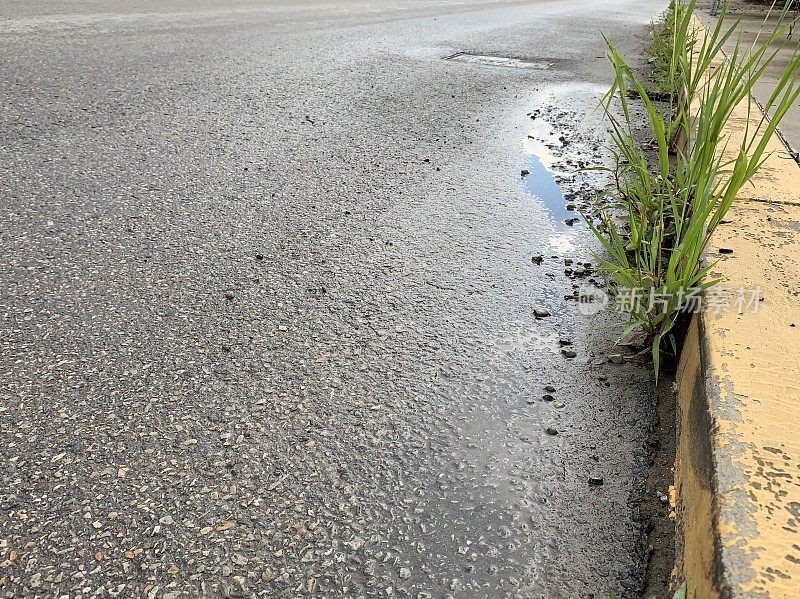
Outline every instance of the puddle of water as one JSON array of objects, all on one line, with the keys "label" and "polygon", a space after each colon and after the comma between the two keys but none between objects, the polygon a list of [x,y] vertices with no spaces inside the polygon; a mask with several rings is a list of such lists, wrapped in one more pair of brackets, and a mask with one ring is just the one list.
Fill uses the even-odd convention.
[{"label": "puddle of water", "polygon": [[529,173],[524,179],[524,184],[527,190],[542,201],[545,205],[560,231],[571,230],[564,220],[578,218],[578,213],[566,209],[566,201],[561,190],[554,177],[554,173],[545,167],[541,159],[535,155],[531,155],[527,163],[527,169]]},{"label": "puddle of water", "polygon": [[527,154],[537,156],[544,166],[555,173],[555,165],[561,157],[556,154],[556,150],[563,147],[563,143],[553,127],[545,120],[540,118],[533,121],[523,142],[523,146]]},{"label": "puddle of water", "polygon": [[[577,211],[566,209],[568,202],[564,197],[555,177],[568,178],[573,175],[556,170],[556,166],[561,157],[557,150],[563,147],[563,142],[558,133],[546,120],[539,118],[533,122],[524,142],[524,148],[529,157],[526,163],[527,176],[522,180],[527,191],[543,203],[555,225],[556,233],[548,239],[555,250],[564,252],[575,251],[575,246],[572,240],[575,227],[579,227],[583,221]],[[572,225],[566,223],[572,219],[579,220],[571,220]]]},{"label": "puddle of water", "polygon": [[565,232],[552,235],[548,239],[552,248],[557,252],[562,253],[569,253],[577,251],[577,247],[573,242],[572,238],[573,238],[572,232]]}]

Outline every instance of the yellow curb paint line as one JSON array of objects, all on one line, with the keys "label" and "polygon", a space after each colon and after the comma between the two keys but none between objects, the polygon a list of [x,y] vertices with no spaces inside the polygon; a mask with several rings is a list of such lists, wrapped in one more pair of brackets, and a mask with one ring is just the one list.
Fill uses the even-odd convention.
[{"label": "yellow curb paint line", "polygon": [[[800,169],[775,135],[768,146],[773,152],[763,169],[739,195],[724,223],[714,233],[705,257],[707,264],[716,261],[711,274],[724,280],[719,289],[705,301],[705,312],[695,315],[681,357],[678,373],[678,442],[675,476],[682,549],[675,573],[687,581],[690,596],[705,599],[721,598],[800,598]],[[733,141],[741,139],[745,125],[758,123],[762,114],[754,102],[748,121],[747,103],[740,105],[723,132]],[[756,289],[764,299],[749,306]],[[729,308],[713,311],[712,304],[722,308],[727,298]],[[721,247],[733,253],[718,254]]]}]

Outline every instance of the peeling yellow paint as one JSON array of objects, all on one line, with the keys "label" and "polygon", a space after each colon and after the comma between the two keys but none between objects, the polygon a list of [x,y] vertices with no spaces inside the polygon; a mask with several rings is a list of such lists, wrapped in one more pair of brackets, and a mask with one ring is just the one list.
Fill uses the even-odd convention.
[{"label": "peeling yellow paint", "polygon": [[[730,290],[761,288],[757,312],[730,311],[703,315],[704,341],[707,349],[706,374],[710,388],[712,425],[717,426],[714,441],[717,482],[717,517],[722,552],[735,551],[738,562],[723,560],[725,568],[746,567],[733,588],[744,596],[800,598],[800,425],[797,420],[800,403],[800,210],[798,206],[744,202],[735,204],[729,215],[730,223],[721,227],[712,239],[713,246],[732,248],[733,254],[721,258],[716,268]],[[772,182],[800,195],[800,169],[793,161]],[[725,330],[724,337],[715,333]]]},{"label": "peeling yellow paint", "polygon": [[[800,168],[791,158],[776,135],[768,146],[774,153],[737,199],[725,220],[712,237],[705,259],[716,263],[711,272],[723,279],[730,309],[708,310],[695,317],[682,355],[678,375],[678,447],[676,465],[676,495],[684,551],[676,569],[699,598],[732,597],[760,597],[795,599],[800,598],[800,365]],[[741,104],[727,124],[725,134],[734,148],[746,125],[756,126],[763,115],[755,105]],[[753,310],[738,305],[740,289],[745,296],[758,288],[761,298]],[[733,253],[719,254],[720,247]]]}]

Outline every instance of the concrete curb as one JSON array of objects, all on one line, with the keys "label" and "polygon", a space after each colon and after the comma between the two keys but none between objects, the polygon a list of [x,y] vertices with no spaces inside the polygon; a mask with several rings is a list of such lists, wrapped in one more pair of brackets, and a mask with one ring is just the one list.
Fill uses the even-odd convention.
[{"label": "concrete curb", "polygon": [[[709,263],[719,259],[713,273],[724,280],[714,298],[718,311],[707,300],[705,310],[693,318],[678,369],[677,417],[676,506],[680,549],[675,575],[686,580],[690,598],[800,598],[800,357],[800,168],[777,137],[770,140],[771,156],[760,173],[741,191],[724,224],[716,230],[705,257]],[[760,108],[744,103],[729,121],[725,135],[734,142],[742,136],[749,117],[751,126],[761,118]]]}]

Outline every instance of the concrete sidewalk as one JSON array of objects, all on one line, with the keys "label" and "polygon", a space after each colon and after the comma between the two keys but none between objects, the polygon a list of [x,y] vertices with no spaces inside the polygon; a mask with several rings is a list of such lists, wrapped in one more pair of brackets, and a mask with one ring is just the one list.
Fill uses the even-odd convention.
[{"label": "concrete sidewalk", "polygon": [[[775,59],[755,86],[753,96],[762,107],[771,94],[800,42],[800,22],[798,22],[791,36],[782,37],[779,43],[776,43],[774,48],[777,52]],[[767,12],[766,8],[759,11],[757,5],[752,5],[751,11],[730,13],[725,19],[725,25],[733,25],[739,20],[740,35],[738,39],[744,49],[750,48],[759,40],[763,41],[778,24],[778,18],[774,16],[766,18]],[[786,114],[779,128],[779,136],[797,161],[800,150],[800,100],[797,100]],[[718,17],[711,16],[709,8],[698,8],[697,15],[707,28],[714,28]],[[737,39],[733,36],[724,47],[729,56],[734,49]],[[768,110],[768,117],[772,115]]]}]

